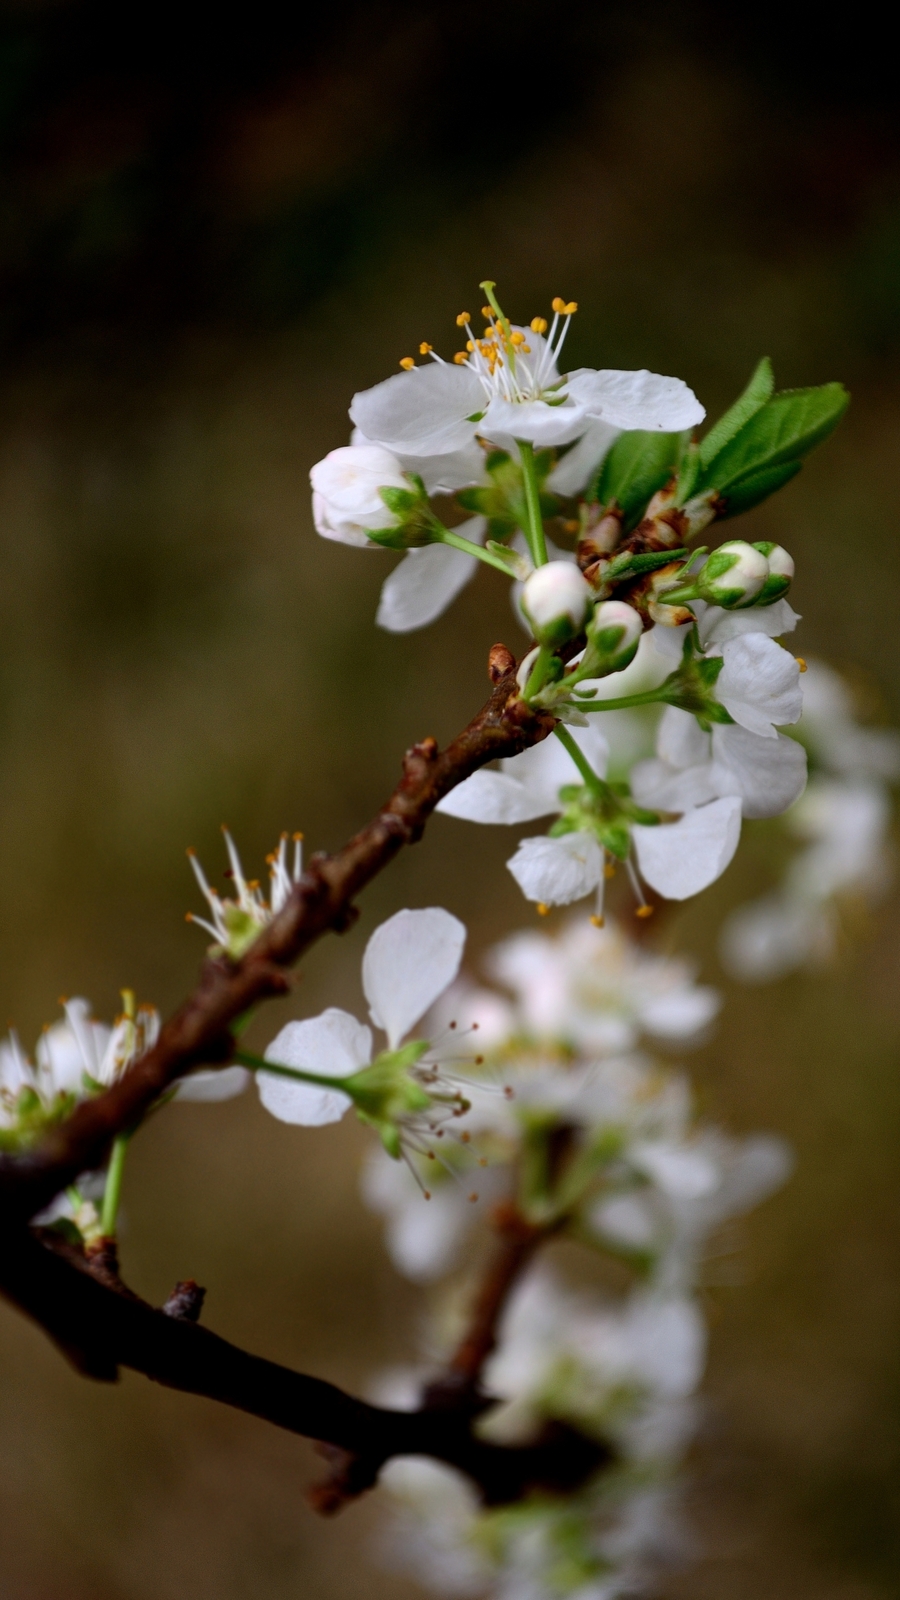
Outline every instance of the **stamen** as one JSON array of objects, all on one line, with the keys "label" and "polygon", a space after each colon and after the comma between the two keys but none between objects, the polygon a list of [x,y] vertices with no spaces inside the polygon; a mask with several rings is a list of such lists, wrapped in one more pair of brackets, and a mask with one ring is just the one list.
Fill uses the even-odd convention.
[{"label": "stamen", "polygon": [[413,369],[415,366],[414,358],[410,357],[405,357],[400,360],[399,364],[402,369],[407,371]]},{"label": "stamen", "polygon": [[808,669],[806,660],[799,656],[795,658],[798,664],[799,668],[801,674],[806,672]]},{"label": "stamen", "polygon": [[542,902],[538,902],[536,906],[537,914],[543,917],[549,915],[551,909],[550,906]]},{"label": "stamen", "polygon": [[535,333],[542,335],[546,333],[548,326],[547,319],[537,316],[532,319],[530,326],[531,330]]},{"label": "stamen", "polygon": [[462,312],[456,316],[456,325],[459,327],[463,327],[467,325],[471,322],[471,314],[467,312]]},{"label": "stamen", "polygon": [[419,352],[422,355],[430,354],[433,349],[432,345],[424,341],[420,343]]},{"label": "stamen", "polygon": [[653,907],[648,904],[645,897],[636,871],[630,857],[627,857],[625,865],[635,896],[639,903],[636,909],[636,915],[641,918],[647,918],[653,914]]},{"label": "stamen", "polygon": [[466,351],[461,351],[454,354],[453,359],[454,364],[461,365],[467,363],[468,356]]}]

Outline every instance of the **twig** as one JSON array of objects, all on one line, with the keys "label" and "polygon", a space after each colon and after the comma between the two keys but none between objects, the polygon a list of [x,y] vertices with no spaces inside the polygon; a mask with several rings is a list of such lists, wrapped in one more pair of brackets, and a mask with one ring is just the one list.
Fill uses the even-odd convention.
[{"label": "twig", "polygon": [[415,1412],[392,1412],[349,1397],[334,1386],[251,1355],[197,1325],[203,1294],[193,1283],[180,1284],[160,1311],[136,1297],[120,1280],[114,1241],[106,1240],[88,1255],[50,1231],[27,1227],[28,1220],[83,1171],[103,1163],[115,1134],[134,1128],[172,1082],[198,1064],[225,1064],[235,1047],[229,1028],[249,1007],[288,988],[286,970],[324,931],[343,931],[355,919],[354,896],[407,844],[417,841],[437,803],[449,790],[493,758],[512,756],[546,738],[555,723],[552,715],[529,708],[518,695],[513,654],[500,644],[489,653],[493,695],[476,718],[442,753],[430,738],[406,752],[400,784],[377,816],[335,856],[314,856],[283,910],[269,924],[242,960],[207,959],[195,992],[163,1027],[157,1045],[107,1091],[83,1103],[33,1151],[0,1158],[0,1290],[44,1329],[82,1373],[111,1382],[124,1365],[174,1389],[209,1397],[316,1440],[338,1454],[341,1471],[315,1493],[319,1509],[329,1511],[373,1484],[383,1463],[395,1454],[426,1454],[468,1473],[488,1504],[514,1499],[533,1487],[565,1492],[580,1483],[610,1459],[607,1447],[557,1424],[528,1446],[504,1447],[480,1440],[472,1426],[485,1401],[477,1392],[478,1375],[491,1348],[505,1294],[537,1240],[509,1233],[504,1258],[477,1300],[471,1334],[454,1359],[456,1401],[435,1397]]},{"label": "twig", "polygon": [[610,1450],[570,1429],[554,1428],[530,1445],[507,1448],[478,1439],[473,1430],[471,1407],[424,1406],[415,1412],[390,1411],[350,1397],[332,1384],[293,1371],[239,1349],[170,1308],[154,1309],[107,1274],[98,1279],[85,1256],[49,1233],[18,1228],[0,1237],[5,1294],[39,1323],[83,1374],[112,1382],[123,1365],[173,1389],[214,1399],[292,1432],[321,1441],[343,1454],[344,1466],[339,1487],[335,1480],[316,1493],[317,1509],[331,1512],[347,1499],[372,1486],[382,1465],[394,1455],[424,1454],[460,1469],[477,1485],[486,1504],[514,1500],[533,1487],[560,1492],[575,1487],[610,1460]]},{"label": "twig", "polygon": [[495,645],[489,655],[489,672],[495,686],[489,700],[467,728],[441,753],[434,738],[426,739],[405,754],[401,781],[377,816],[333,856],[315,855],[282,911],[272,920],[241,961],[207,959],[196,990],[163,1027],[157,1044],[105,1093],[84,1102],[33,1151],[0,1157],[0,1214],[26,1222],[83,1172],[102,1165],[115,1134],[134,1126],[172,1082],[194,1066],[225,1064],[234,1048],[229,1026],[255,1003],[288,990],[287,970],[325,931],[344,931],[355,918],[354,899],[363,887],[406,845],[417,841],[440,798],[491,759],[514,755],[546,738],[555,723],[551,714],[529,708],[518,695],[514,657],[505,646]]}]

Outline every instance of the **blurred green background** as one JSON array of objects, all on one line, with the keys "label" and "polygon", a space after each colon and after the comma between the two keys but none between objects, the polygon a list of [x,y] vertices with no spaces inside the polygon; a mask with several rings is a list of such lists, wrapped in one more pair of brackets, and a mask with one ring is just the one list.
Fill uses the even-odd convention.
[{"label": "blurred green background", "polygon": [[[182,919],[198,903],[183,851],[195,845],[216,881],[225,819],[256,870],[282,828],[303,828],[313,848],[337,846],[391,788],[402,748],[427,732],[446,740],[482,701],[489,644],[520,641],[501,582],[485,572],[435,627],[403,638],[372,630],[378,588],[393,558],[326,545],[311,531],[308,467],[346,437],[349,395],[385,375],[423,338],[452,347],[454,313],[479,305],[478,279],[495,276],[514,315],[531,317],[557,292],[581,302],[570,340],[572,365],[645,366],[685,377],[715,414],[768,352],[781,386],[844,379],[855,401],[838,435],[779,498],[752,515],[753,537],[783,540],[798,558],[799,649],[851,670],[875,719],[900,721],[896,480],[900,415],[900,147],[891,49],[865,6],[827,16],[808,7],[703,5],[389,4],[387,0],[286,19],[264,3],[217,17],[206,9],[30,3],[0,11],[0,540],[0,947],[3,1014],[31,1044],[62,994],[84,993],[109,1017],[124,983],[167,1010],[193,982],[203,938]],[[753,990],[726,985],[715,961],[715,930],[728,906],[757,892],[769,868],[751,839],[727,880],[658,928],[663,945],[693,951],[729,998],[716,1039],[692,1060],[701,1110],[737,1131],[772,1128],[793,1142],[797,1176],[743,1228],[727,1286],[708,1290],[714,1329],[704,1428],[692,1461],[697,1564],[667,1582],[670,1597],[870,1600],[900,1592],[900,1084],[898,1078],[900,899],[887,900],[830,972]],[[40,1333],[0,1306],[0,1592],[5,1600],[334,1600],[419,1593],[367,1563],[378,1497],[323,1525],[302,1500],[317,1461],[303,1441],[128,1375],[113,1389],[74,1376]],[[136,1142],[126,1178],[125,1275],[156,1303],[180,1276],[208,1284],[208,1324],[254,1349],[361,1389],[376,1366],[411,1354],[421,1299],[392,1273],[355,1186],[362,1137],[350,1125],[314,1134],[277,1125],[250,1098],[224,1107],[174,1107]],[[403,904],[443,903],[469,921],[472,957],[529,916],[504,868],[509,836],[440,819],[366,896],[358,928],[310,954],[293,997],[268,1013],[260,1044],[288,1017],[359,1000],[358,959],[376,920]]]}]

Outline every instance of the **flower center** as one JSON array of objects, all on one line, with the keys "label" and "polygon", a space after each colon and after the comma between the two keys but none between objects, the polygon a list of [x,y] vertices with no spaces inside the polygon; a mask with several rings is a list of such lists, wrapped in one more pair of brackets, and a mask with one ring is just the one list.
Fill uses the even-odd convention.
[{"label": "flower center", "polygon": [[[578,309],[576,301],[567,302],[558,296],[552,300],[553,322],[537,315],[531,320],[530,330],[535,342],[529,343],[528,332],[510,324],[494,293],[494,282],[485,280],[480,286],[490,302],[481,309],[486,325],[480,337],[468,336],[465,348],[453,356],[454,364],[466,366],[476,373],[484,388],[486,405],[496,398],[512,403],[526,403],[541,400],[558,406],[566,396],[560,392],[564,380],[558,376],[557,362],[573,315]],[[418,352],[442,364],[442,359],[429,343],[422,341]],[[456,319],[457,327],[469,331],[472,319],[470,312],[461,312]],[[400,364],[406,371],[416,365],[412,357],[404,357]]]}]

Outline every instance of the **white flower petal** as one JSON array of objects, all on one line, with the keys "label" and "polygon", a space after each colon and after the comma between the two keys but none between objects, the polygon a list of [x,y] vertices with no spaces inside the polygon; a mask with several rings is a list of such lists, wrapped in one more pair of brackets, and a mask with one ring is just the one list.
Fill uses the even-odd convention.
[{"label": "white flower petal", "polygon": [[506,774],[482,769],[454,788],[435,808],[443,814],[474,822],[489,824],[514,824],[532,820],[559,809],[559,802],[555,796],[548,801],[543,793],[533,794],[524,782]]},{"label": "white flower petal", "polygon": [[705,410],[687,385],[680,379],[655,374],[648,371],[585,370],[569,375],[568,392],[591,415],[621,429],[676,432],[696,426],[705,417]]},{"label": "white flower petal", "polygon": [[429,908],[420,910],[402,910],[375,930],[367,945],[362,968],[363,986],[372,1019],[387,1035],[390,1048],[396,1048],[402,1039],[457,975],[466,938],[466,929],[458,919],[442,908]]},{"label": "white flower petal", "polygon": [[647,883],[665,898],[681,900],[696,894],[716,880],[730,863],[738,844],[741,822],[741,806],[739,798],[728,796],[687,812],[677,823],[653,827],[634,824],[632,834],[640,870]]},{"label": "white flower petal", "polygon": [[713,785],[717,794],[734,793],[741,796],[743,816],[750,818],[768,818],[781,814],[799,798],[806,786],[807,768],[806,752],[796,740],[777,733],[775,739],[761,737],[738,725],[715,725],[712,736],[713,763],[712,767]]},{"label": "white flower petal", "polygon": [[408,456],[430,456],[459,451],[472,443],[477,426],[465,419],[484,410],[484,390],[476,374],[465,366],[430,363],[406,372],[398,373],[370,389],[354,395],[349,416],[366,437]]},{"label": "white flower petal", "polygon": [[186,1077],[179,1084],[174,1098],[179,1101],[212,1103],[223,1101],[237,1096],[247,1088],[251,1075],[248,1069],[235,1065],[220,1070],[202,1069]]},{"label": "white flower petal", "polygon": [[700,639],[704,650],[746,633],[760,633],[774,639],[794,630],[801,618],[792,608],[786,599],[782,599],[767,607],[753,607],[742,610],[727,610],[721,607],[707,605],[702,601],[692,602],[692,608],[698,617]]},{"label": "white flower petal", "polygon": [[637,762],[630,773],[632,795],[639,805],[665,812],[681,813],[702,805],[720,796],[723,791],[714,784],[712,762],[708,760],[686,769],[674,768],[658,758]]},{"label": "white flower petal", "polygon": [[514,453],[516,441],[522,439],[541,447],[567,444],[584,432],[586,424],[586,412],[583,406],[568,398],[558,405],[550,405],[542,400],[512,402],[496,397],[491,400],[482,422],[478,424],[478,432],[501,447]]},{"label": "white flower petal", "polygon": [[720,1010],[722,1002],[719,993],[709,986],[680,987],[647,999],[640,1008],[640,1022],[646,1031],[662,1039],[684,1043],[700,1033]]},{"label": "white flower petal", "polygon": [[556,837],[536,837],[521,841],[515,856],[506,864],[527,899],[550,905],[568,904],[585,896],[598,887],[603,868],[603,855],[597,840],[590,834],[575,832]]},{"label": "white flower petal", "polygon": [[718,1171],[713,1161],[700,1150],[694,1150],[657,1140],[635,1141],[628,1152],[631,1164],[650,1178],[665,1193],[677,1198],[695,1199],[708,1195],[718,1186]]},{"label": "white flower petal", "polygon": [[694,715],[674,707],[666,707],[660,720],[657,732],[657,753],[665,763],[677,768],[690,768],[710,759],[711,747],[710,735],[701,728]]},{"label": "white flower petal", "polygon": [[[474,576],[479,564],[477,558],[444,544],[434,544],[418,549],[410,549],[382,586],[376,623],[388,631],[400,633],[415,630],[435,620]],[[482,543],[487,525],[485,519],[477,517],[461,525],[456,531],[473,542]]]},{"label": "white flower petal", "polygon": [[752,632],[726,641],[722,648],[724,665],[716,683],[716,696],[735,721],[752,732],[768,738],[776,738],[775,725],[791,724],[798,720],[802,711],[802,693],[799,664],[789,652],[761,633]]},{"label": "white flower petal", "polygon": [[574,497],[585,490],[592,476],[605,457],[621,430],[604,421],[594,421],[580,439],[554,467],[547,480],[547,487],[551,492]]},{"label": "white flower petal", "polygon": [[747,983],[769,982],[812,961],[827,962],[837,944],[834,914],[830,907],[793,899],[786,894],[774,893],[739,907],[726,919],[719,937],[719,954],[724,969],[730,976]]},{"label": "white flower petal", "polygon": [[[271,1062],[333,1077],[348,1077],[368,1064],[371,1056],[371,1034],[369,1029],[348,1013],[335,1008],[330,1008],[317,1017],[287,1024],[266,1049],[265,1059]],[[338,1090],[301,1083],[261,1071],[257,1075],[257,1085],[263,1106],[280,1120],[299,1125],[318,1126],[340,1120],[351,1104],[350,1097]]]}]

